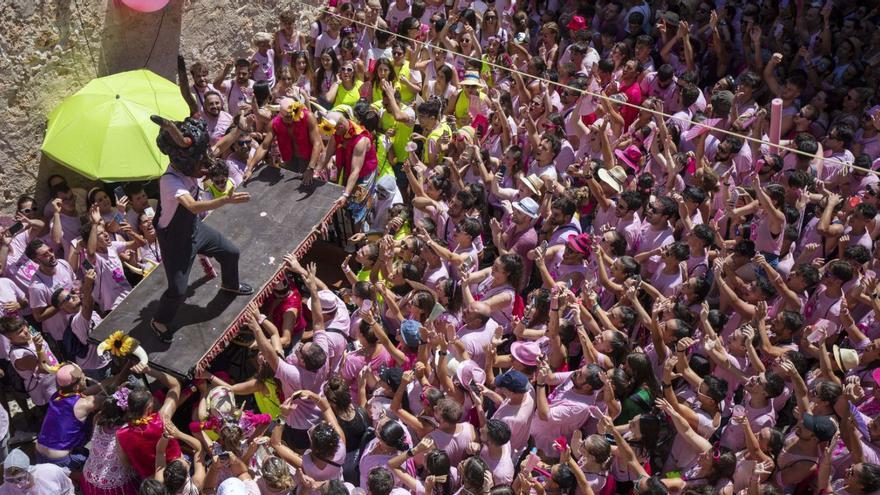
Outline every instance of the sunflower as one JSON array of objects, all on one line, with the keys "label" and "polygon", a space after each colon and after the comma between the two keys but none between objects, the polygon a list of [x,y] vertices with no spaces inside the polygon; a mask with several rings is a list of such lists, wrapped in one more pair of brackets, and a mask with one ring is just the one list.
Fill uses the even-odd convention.
[{"label": "sunflower", "polygon": [[117,330],[107,339],[107,346],[112,355],[119,357],[123,357],[129,355],[135,346],[135,342],[133,338],[126,335],[121,331]]},{"label": "sunflower", "polygon": [[333,123],[325,119],[323,119],[318,126],[321,133],[328,136],[335,134],[336,128],[336,124]]},{"label": "sunflower", "polygon": [[289,107],[288,111],[291,117],[294,122],[298,122],[302,120],[304,116],[305,112],[305,107],[301,102],[295,102]]}]

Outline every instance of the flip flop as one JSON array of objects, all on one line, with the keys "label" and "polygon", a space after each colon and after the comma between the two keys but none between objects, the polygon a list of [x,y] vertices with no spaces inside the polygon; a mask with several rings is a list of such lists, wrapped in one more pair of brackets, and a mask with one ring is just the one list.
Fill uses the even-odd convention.
[{"label": "flip flop", "polygon": [[150,320],[150,326],[157,338],[163,343],[170,344],[173,340],[173,333],[171,330],[161,331],[156,325],[156,321]]}]

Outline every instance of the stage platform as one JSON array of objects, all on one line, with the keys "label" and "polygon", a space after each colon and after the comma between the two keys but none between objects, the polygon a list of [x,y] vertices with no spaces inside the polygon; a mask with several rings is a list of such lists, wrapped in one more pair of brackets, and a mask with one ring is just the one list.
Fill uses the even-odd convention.
[{"label": "stage platform", "polygon": [[237,189],[252,194],[249,203],[224,206],[214,212],[204,221],[222,233],[240,248],[241,254],[239,267],[241,281],[254,286],[254,296],[234,296],[220,290],[219,263],[213,262],[219,277],[208,280],[198,260],[194,263],[189,280],[188,296],[172,324],[175,330],[172,344],[161,343],[149,327],[149,322],[156,310],[160,296],[167,286],[164,270],[160,266],[137,285],[128,297],[104,319],[91,335],[97,343],[119,329],[138,339],[150,357],[150,365],[184,378],[192,376],[196,369],[206,367],[226,346],[236,334],[246,305],[253,300],[261,301],[271,288],[270,284],[279,276],[285,254],[295,250],[301,257],[307,252],[318,235],[316,228],[332,217],[334,203],[341,195],[342,189],[334,184],[321,183],[311,190],[303,189],[297,174],[286,170],[264,167],[248,182]]}]

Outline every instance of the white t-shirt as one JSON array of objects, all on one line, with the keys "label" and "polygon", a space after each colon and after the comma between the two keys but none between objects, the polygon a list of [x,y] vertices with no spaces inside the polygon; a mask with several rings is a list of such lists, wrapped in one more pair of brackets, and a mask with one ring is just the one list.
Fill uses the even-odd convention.
[{"label": "white t-shirt", "polygon": [[95,286],[93,290],[93,295],[100,308],[104,311],[109,311],[115,308],[130,292],[132,288],[125,276],[122,262],[118,254],[119,250],[124,249],[127,244],[126,242],[112,242],[105,253],[96,252],[96,268],[97,276]]},{"label": "white t-shirt", "polygon": [[93,370],[102,369],[110,363],[111,359],[109,353],[99,355],[97,352],[97,345],[92,343],[88,343],[88,338],[92,330],[98,326],[102,320],[98,314],[93,311],[90,319],[85,319],[80,311],[72,316],[71,323],[71,330],[81,343],[88,344],[89,350],[85,357],[76,359],[77,364],[84,370]]},{"label": "white t-shirt", "polygon": [[158,228],[166,228],[170,223],[174,215],[179,204],[178,198],[186,194],[190,194],[195,200],[197,197],[197,193],[199,189],[198,184],[196,179],[182,174],[169,166],[168,173],[164,174],[160,179],[160,200],[161,212],[158,223]]}]

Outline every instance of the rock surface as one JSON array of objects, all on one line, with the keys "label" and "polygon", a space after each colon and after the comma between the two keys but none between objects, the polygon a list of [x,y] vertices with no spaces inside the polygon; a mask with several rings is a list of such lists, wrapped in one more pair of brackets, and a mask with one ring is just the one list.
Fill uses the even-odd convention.
[{"label": "rock surface", "polygon": [[[45,178],[54,173],[62,173],[72,184],[87,187],[93,185],[74,173],[42,156],[39,150],[44,135],[48,114],[65,97],[75,92],[94,77],[145,67],[174,81],[178,51],[190,62],[200,58],[208,63],[213,77],[227,59],[251,55],[250,41],[254,33],[260,31],[274,32],[278,26],[278,14],[287,8],[301,16],[300,26],[305,29],[307,18],[315,12],[298,2],[269,0],[173,0],[159,12],[147,14],[135,12],[116,0],[7,0],[0,2],[0,68],[0,134],[0,212],[8,214],[13,210],[16,198],[23,193],[36,194],[39,202],[45,195]],[[308,4],[317,5],[320,0],[305,0]]]}]

